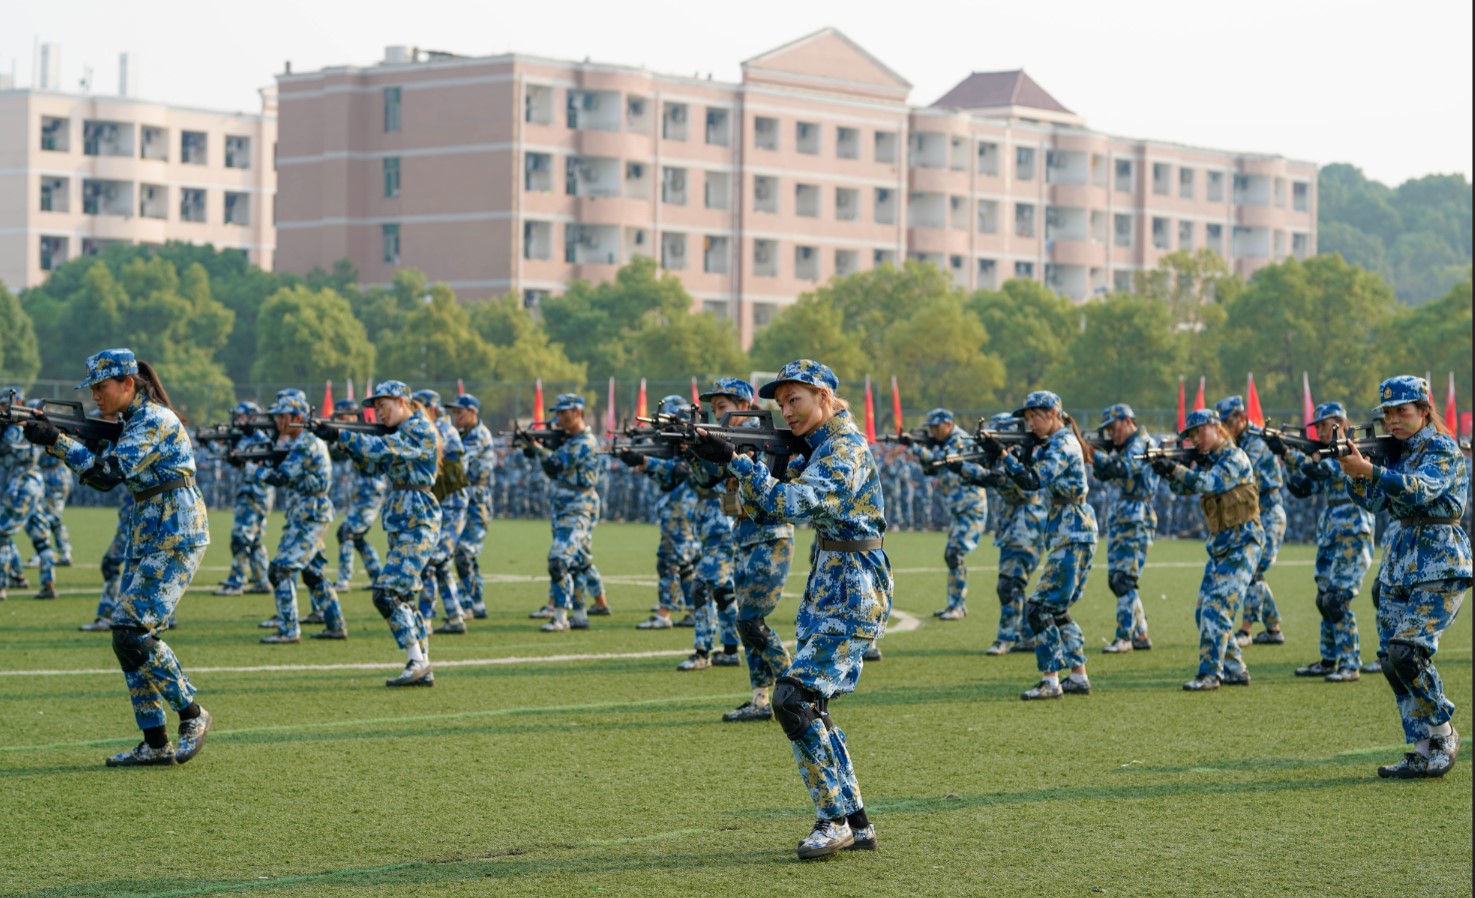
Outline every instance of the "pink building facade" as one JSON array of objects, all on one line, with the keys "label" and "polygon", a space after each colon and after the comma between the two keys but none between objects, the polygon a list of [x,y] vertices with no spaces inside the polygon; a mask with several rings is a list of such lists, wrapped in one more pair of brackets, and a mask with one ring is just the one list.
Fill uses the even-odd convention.
[{"label": "pink building facade", "polygon": [[1315,253],[1316,166],[1269,155],[1248,155],[1098,134],[1021,72],[974,73],[931,107],[909,106],[910,84],[839,32],[828,28],[747,61],[739,84],[658,74],[637,68],[510,55],[470,59],[390,47],[384,64],[279,75],[277,269],[299,273],[349,258],[365,282],[388,282],[399,265],[419,268],[468,299],[517,291],[530,306],[557,296],[571,279],[607,280],[637,253],[650,256],[680,278],[703,309],[734,319],[745,343],[782,307],[830,278],[912,258],[936,264],[967,289],[995,287],[1013,277],[1031,278],[1078,300],[1131,285],[1131,275],[1177,249],[1213,248],[1244,275],[1274,260]]}]

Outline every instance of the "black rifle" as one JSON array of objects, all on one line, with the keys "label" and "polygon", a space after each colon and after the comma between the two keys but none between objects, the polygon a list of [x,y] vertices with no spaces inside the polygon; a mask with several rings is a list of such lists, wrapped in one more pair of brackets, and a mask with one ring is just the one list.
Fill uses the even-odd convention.
[{"label": "black rifle", "polygon": [[1357,427],[1352,428],[1349,436],[1343,436],[1338,428],[1333,428],[1333,439],[1328,443],[1320,444],[1317,451],[1322,458],[1339,458],[1349,456],[1354,445],[1362,455],[1375,462],[1395,462],[1401,455],[1404,447],[1402,441],[1388,435],[1376,435],[1377,426],[1375,421],[1361,428],[1366,436],[1357,439]]},{"label": "black rifle", "polygon": [[219,442],[234,443],[247,436],[257,433],[277,434],[274,416],[262,413],[244,416],[239,420],[234,420],[230,423],[211,425],[199,428],[196,432],[196,440],[202,443]]},{"label": "black rifle", "polygon": [[16,394],[11,392],[5,409],[0,409],[0,425],[14,424],[20,426],[31,420],[47,420],[60,431],[80,441],[96,454],[104,443],[116,444],[121,434],[124,425],[120,422],[87,417],[80,401],[45,399],[40,409],[29,408],[22,404]]},{"label": "black rifle", "polygon": [[278,464],[288,456],[289,450],[276,447],[270,444],[262,444],[231,451],[227,457],[230,461],[251,462],[273,466]]},{"label": "black rifle", "polygon": [[385,436],[395,431],[391,428],[382,424],[360,420],[343,420],[330,417],[326,418],[309,417],[302,427],[308,430],[312,430],[322,423],[330,424],[339,430],[368,435]]},{"label": "black rifle", "polygon": [[1261,430],[1262,436],[1273,449],[1273,441],[1278,440],[1288,447],[1293,448],[1307,455],[1311,455],[1326,448],[1326,444],[1321,441],[1272,427],[1269,420]]},{"label": "black rifle", "polygon": [[[779,419],[769,410],[755,409],[727,412],[716,426],[699,421],[697,411],[693,409],[690,417],[670,416],[659,416],[651,422],[662,421],[656,425],[660,440],[676,445],[692,445],[701,438],[696,432],[699,427],[709,435],[732,443],[736,451],[754,454],[762,453],[769,457],[768,466],[773,476],[781,477],[793,455],[808,455],[809,444],[786,426],[778,426]],[[742,421],[756,421],[758,426],[743,426]]]},{"label": "black rifle", "polygon": [[[928,429],[924,427],[911,430],[906,432],[911,438],[914,443],[918,443],[925,442],[929,436]],[[877,438],[877,443],[903,443],[902,437],[902,433],[886,433]]]},{"label": "black rifle", "polygon": [[652,429],[640,428],[630,428],[623,434],[615,434],[605,452],[616,457],[628,453],[650,458],[672,459],[676,457],[676,446],[671,442],[659,439],[658,432]]},{"label": "black rifle", "polygon": [[531,427],[524,429],[518,421],[512,420],[512,431],[498,432],[497,437],[509,437],[513,446],[521,448],[528,447],[535,443],[542,445],[550,450],[557,450],[567,438],[567,434],[562,430],[554,428],[549,423],[536,423]]},{"label": "black rifle", "polygon": [[1008,431],[992,430],[987,427],[989,419],[979,419],[973,438],[978,445],[976,459],[972,452],[964,454],[970,457],[945,457],[945,461],[960,460],[966,461],[981,460],[985,467],[992,467],[998,461],[999,453],[995,450],[988,447],[989,441],[996,441],[1006,448],[1021,447],[1029,450],[1044,443],[1028,431],[1012,430]]},{"label": "black rifle", "polygon": [[1207,458],[1195,448],[1179,446],[1155,446],[1147,449],[1144,453],[1134,456],[1135,459],[1146,461],[1150,463],[1157,460],[1169,460],[1189,467]]}]

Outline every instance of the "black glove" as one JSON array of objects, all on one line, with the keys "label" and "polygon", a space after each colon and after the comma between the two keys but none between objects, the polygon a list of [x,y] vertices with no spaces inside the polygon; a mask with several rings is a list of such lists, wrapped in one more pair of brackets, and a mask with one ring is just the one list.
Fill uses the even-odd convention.
[{"label": "black glove", "polygon": [[1179,466],[1177,462],[1171,459],[1165,458],[1156,458],[1151,461],[1151,465],[1154,471],[1161,476],[1167,478],[1171,478]]},{"label": "black glove", "polygon": [[690,445],[689,451],[698,458],[719,465],[726,465],[735,457],[735,449],[734,444],[724,438],[709,433],[699,437],[696,442]]},{"label": "black glove", "polygon": [[109,455],[96,460],[88,470],[82,473],[80,479],[83,484],[103,492],[109,491],[122,482],[124,478],[120,463],[116,457]]},{"label": "black glove", "polygon": [[1272,453],[1280,457],[1284,458],[1288,451],[1288,447],[1279,434],[1275,433],[1263,433],[1263,440]]},{"label": "black glove", "polygon": [[990,463],[1005,454],[1006,446],[991,434],[985,433],[983,437],[978,441],[980,448],[986,453]]},{"label": "black glove", "polygon": [[338,426],[327,420],[320,420],[315,423],[312,428],[312,432],[321,439],[330,444],[334,444],[338,442],[341,430]]},{"label": "black glove", "polygon": [[225,457],[225,461],[231,466],[239,469],[244,467],[245,463],[240,457],[233,454],[230,454]]},{"label": "black glove", "polygon": [[953,474],[962,474],[964,470],[964,462],[960,460],[956,460],[947,463],[947,467]]},{"label": "black glove", "polygon": [[288,476],[281,470],[274,468],[269,468],[263,479],[269,484],[275,487],[285,487],[289,482]]},{"label": "black glove", "polygon": [[1303,465],[1300,473],[1310,480],[1324,481],[1332,478],[1334,473],[1334,469],[1320,463]]},{"label": "black glove", "polygon": [[1287,478],[1286,485],[1289,492],[1297,498],[1308,498],[1312,492],[1311,484],[1309,480],[1299,477]]},{"label": "black glove", "polygon": [[915,438],[911,433],[904,431],[898,435],[897,442],[906,447],[912,447],[916,441]]},{"label": "black glove", "polygon": [[532,459],[537,457],[537,449],[533,442],[530,438],[523,437],[519,437],[517,441],[523,456],[528,459]]},{"label": "black glove", "polygon": [[60,435],[60,431],[50,421],[43,418],[33,418],[25,422],[23,426],[23,436],[30,443],[46,447],[51,447],[56,443]]},{"label": "black glove", "polygon": [[623,463],[632,468],[640,467],[645,462],[645,458],[632,450],[627,449],[619,452],[618,457]]}]

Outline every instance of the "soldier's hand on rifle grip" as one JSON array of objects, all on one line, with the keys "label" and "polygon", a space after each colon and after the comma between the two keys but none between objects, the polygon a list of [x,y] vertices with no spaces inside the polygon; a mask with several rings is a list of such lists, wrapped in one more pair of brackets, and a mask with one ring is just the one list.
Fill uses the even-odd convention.
[{"label": "soldier's hand on rifle grip", "polygon": [[633,451],[627,449],[620,452],[618,456],[623,463],[632,468],[639,468],[643,466],[645,462],[645,458]]},{"label": "soldier's hand on rifle grip", "polygon": [[340,430],[337,426],[330,422],[325,420],[320,420],[315,423],[312,429],[314,434],[326,442],[332,444],[338,442]]},{"label": "soldier's hand on rifle grip", "polygon": [[44,418],[38,417],[25,422],[23,426],[23,435],[28,442],[45,447],[51,447],[56,443],[60,435],[60,431],[49,421]]},{"label": "soldier's hand on rifle grip", "polygon": [[1288,447],[1278,432],[1267,432],[1263,434],[1264,442],[1271,452],[1277,456],[1284,458],[1288,451]]},{"label": "soldier's hand on rifle grip", "polygon": [[902,431],[897,438],[897,442],[906,447],[914,446],[915,438],[910,432]]},{"label": "soldier's hand on rifle grip", "polygon": [[735,457],[735,449],[734,444],[724,438],[712,435],[702,429],[697,429],[698,440],[690,446],[690,453],[701,459],[719,465],[726,465]]},{"label": "soldier's hand on rifle grip", "polygon": [[947,464],[948,469],[955,474],[962,474],[964,470],[964,462],[960,460],[955,460]]},{"label": "soldier's hand on rifle grip", "polygon": [[1151,460],[1151,466],[1156,473],[1165,478],[1172,478],[1179,467],[1179,464],[1171,459],[1163,458],[1159,458]]},{"label": "soldier's hand on rifle grip", "polygon": [[979,444],[988,454],[991,459],[997,459],[1007,453],[1007,447],[1000,441],[990,434],[985,433],[983,437],[979,440]]}]

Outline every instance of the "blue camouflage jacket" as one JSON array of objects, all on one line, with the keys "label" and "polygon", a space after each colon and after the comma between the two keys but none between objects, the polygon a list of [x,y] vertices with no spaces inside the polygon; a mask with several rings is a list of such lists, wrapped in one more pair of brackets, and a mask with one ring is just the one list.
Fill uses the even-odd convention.
[{"label": "blue camouflage jacket", "polygon": [[1157,518],[1153,503],[1160,479],[1148,461],[1136,458],[1155,445],[1154,441],[1139,427],[1122,447],[1107,451],[1093,452],[1093,466],[1097,479],[1115,481],[1118,491],[1116,501],[1108,503],[1107,525],[1112,531],[1133,523],[1145,523],[1150,527],[1156,528]]},{"label": "blue camouflage jacket", "polygon": [[1002,500],[1002,508],[995,507],[997,515],[993,545],[998,548],[1038,549],[1043,537],[1045,523],[1050,507],[1045,491],[1025,491],[1001,470],[983,471],[978,479],[996,489],[998,498]]},{"label": "blue camouflage jacket", "polygon": [[987,515],[987,495],[977,476],[982,470],[976,465],[971,466],[975,471],[965,464],[963,473],[956,473],[942,464],[934,464],[948,455],[972,451],[975,442],[956,426],[945,440],[935,445],[914,445],[913,450],[921,464],[924,476],[936,477],[948,512],[953,518],[972,517],[983,517]]},{"label": "blue camouflage jacket", "polygon": [[554,488],[548,494],[551,509],[554,515],[577,510],[582,511],[587,502],[599,500],[596,490],[603,468],[603,459],[599,451],[598,439],[589,427],[577,434],[569,435],[557,450],[550,450],[540,444],[535,444],[542,468]]},{"label": "blue camouflage jacket", "polygon": [[1279,459],[1265,443],[1260,429],[1252,425],[1246,428],[1237,439],[1237,444],[1247,455],[1254,470],[1262,514],[1266,511],[1283,504],[1282,490],[1284,479]]},{"label": "blue camouflage jacket", "polygon": [[1374,531],[1375,515],[1351,502],[1347,489],[1348,479],[1338,463],[1332,459],[1313,460],[1294,448],[1288,450],[1285,460],[1288,471],[1287,485],[1306,492],[1310,495],[1326,495],[1329,501],[1321,513],[1317,523],[1316,541],[1319,546],[1331,545],[1340,537],[1352,535],[1371,535]]},{"label": "blue camouflage jacket", "polygon": [[[1207,466],[1191,468],[1179,465],[1169,482],[1170,490],[1181,495],[1215,495],[1224,493],[1237,486],[1255,483],[1256,473],[1246,452],[1227,441],[1206,456]],[[1244,523],[1207,536],[1207,549],[1212,556],[1218,556],[1251,543],[1264,543],[1264,531],[1258,519],[1252,519]]]},{"label": "blue camouflage jacket", "polygon": [[[104,448],[97,457],[81,443],[63,434],[48,451],[82,474],[104,458],[116,458],[129,491],[134,494],[196,474],[196,465],[190,438],[175,412],[138,394],[122,414],[123,428],[116,445]],[[165,491],[133,505],[129,543],[130,559],[160,552],[172,552],[209,545],[207,510],[199,488],[192,486]]]},{"label": "blue camouflage jacket", "polygon": [[1005,455],[1002,460],[1006,472],[1022,486],[1032,473],[1039,485],[1038,489],[1048,496],[1050,506],[1045,526],[1046,545],[1050,550],[1066,544],[1097,543],[1098,530],[1093,508],[1085,501],[1089,490],[1082,448],[1070,428],[1062,427],[1047,438],[1043,445],[1036,447],[1028,467],[1012,453]]},{"label": "blue camouflage jacket", "polygon": [[[333,520],[334,508],[328,494],[332,481],[332,464],[327,445],[309,430],[301,429],[297,436],[283,445],[289,454],[274,468],[288,479],[285,488],[288,492],[285,510],[289,522],[324,523]],[[266,483],[273,470],[272,466],[251,464],[250,479],[258,483]]]},{"label": "blue camouflage jacket", "polygon": [[435,481],[438,465],[438,447],[435,426],[417,409],[410,417],[386,436],[340,431],[338,445],[354,458],[362,461],[366,470],[387,477],[391,491],[382,514],[385,531],[391,533],[426,527],[439,529],[441,517],[440,506],[430,491]]},{"label": "blue camouflage jacket", "polygon": [[1415,524],[1411,518],[1459,519],[1463,514],[1470,488],[1468,464],[1453,438],[1439,433],[1428,425],[1406,440],[1399,461],[1387,466],[1375,465],[1369,479],[1349,479],[1348,492],[1355,503],[1371,512],[1386,510],[1397,523],[1391,523],[1383,539],[1384,559],[1377,579],[1387,586],[1406,587],[1423,582],[1445,579],[1469,579],[1473,575],[1470,538],[1458,524]]},{"label": "blue camouflage jacket", "polygon": [[479,422],[460,436],[466,454],[465,459],[466,472],[472,488],[485,492],[493,487],[496,462],[496,455],[490,431],[483,422]]}]

